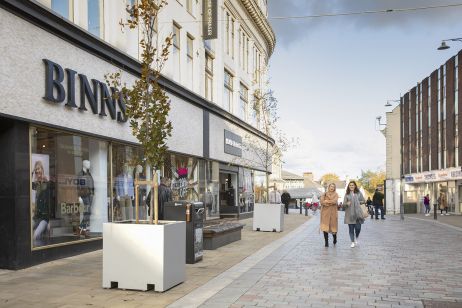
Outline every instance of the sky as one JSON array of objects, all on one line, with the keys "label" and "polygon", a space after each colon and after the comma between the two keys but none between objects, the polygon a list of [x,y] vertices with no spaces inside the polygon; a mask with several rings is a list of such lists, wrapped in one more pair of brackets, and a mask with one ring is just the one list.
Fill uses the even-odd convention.
[{"label": "sky", "polygon": [[462,4],[461,0],[269,0],[269,20],[276,35],[276,48],[270,59],[270,86],[278,100],[279,127],[290,140],[299,140],[297,145],[288,150],[283,157],[283,169],[300,175],[304,172],[313,172],[316,180],[326,173],[335,173],[342,178],[354,178],[361,175],[361,170],[385,170],[385,138],[378,128],[376,117],[381,116],[385,124],[385,113],[395,108],[384,106],[387,100],[398,99],[462,48],[462,42],[449,42],[450,50],[437,51],[442,39],[462,37],[462,6],[411,12],[304,19],[277,20],[270,17],[309,15],[421,7],[448,4]]}]

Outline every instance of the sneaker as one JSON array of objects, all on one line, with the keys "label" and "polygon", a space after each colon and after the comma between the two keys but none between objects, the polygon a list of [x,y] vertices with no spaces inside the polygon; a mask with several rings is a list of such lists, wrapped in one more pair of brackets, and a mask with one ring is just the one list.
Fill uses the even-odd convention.
[{"label": "sneaker", "polygon": [[447,213],[444,215],[448,216],[451,214]]},{"label": "sneaker", "polygon": [[441,212],[441,216],[444,216],[443,212],[442,214]]},{"label": "sneaker", "polygon": [[354,246],[359,246],[359,243],[356,239],[354,243],[356,245]]},{"label": "sneaker", "polygon": [[384,217],[380,219],[384,220],[387,218]]},{"label": "sneaker", "polygon": [[355,246],[355,242],[352,242],[350,246],[352,248],[356,247]]},{"label": "sneaker", "polygon": [[430,214],[425,214],[425,216],[430,216]]}]

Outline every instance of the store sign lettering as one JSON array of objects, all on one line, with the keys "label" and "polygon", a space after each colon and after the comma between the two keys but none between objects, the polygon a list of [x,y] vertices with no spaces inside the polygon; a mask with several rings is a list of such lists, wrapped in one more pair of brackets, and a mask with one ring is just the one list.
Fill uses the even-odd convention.
[{"label": "store sign lettering", "polygon": [[180,198],[184,198],[186,196],[188,187],[188,180],[185,178],[180,178],[175,180],[173,180],[171,185],[171,189],[177,191]]},{"label": "store sign lettering", "polygon": [[215,39],[217,38],[218,26],[217,28],[218,11],[217,0],[203,0],[203,40]]},{"label": "store sign lettering", "polygon": [[451,174],[451,178],[455,178],[462,177],[462,171],[452,171]]},{"label": "store sign lettering", "polygon": [[224,130],[224,152],[235,156],[242,157],[242,137],[227,130]]},{"label": "store sign lettering", "polygon": [[60,204],[61,209],[61,213],[62,215],[77,214],[84,212],[84,205],[79,203],[64,203],[64,202]]},{"label": "store sign lettering", "polygon": [[405,176],[405,182],[413,182],[414,181],[414,177],[412,176]]},{"label": "store sign lettering", "polygon": [[425,174],[424,176],[426,181],[427,180],[434,180],[436,179],[436,175],[432,173],[433,174]]},{"label": "store sign lettering", "polygon": [[[47,59],[43,59],[45,66],[45,94],[44,99],[50,102],[57,103],[62,103],[66,100],[65,106],[72,108],[77,108],[82,111],[87,111],[87,105],[93,113],[102,116],[107,116],[106,110],[112,119],[121,122],[126,122],[127,118],[125,113],[126,111],[125,97],[120,94],[118,99],[113,99],[118,90],[112,86],[109,91],[107,84],[91,78],[92,87],[86,75],[79,74],[75,71],[68,68],[64,69],[58,64]],[[76,101],[76,80],[77,76],[79,80],[80,90],[80,101],[78,107]],[[67,76],[66,88],[63,84],[65,75]]]}]

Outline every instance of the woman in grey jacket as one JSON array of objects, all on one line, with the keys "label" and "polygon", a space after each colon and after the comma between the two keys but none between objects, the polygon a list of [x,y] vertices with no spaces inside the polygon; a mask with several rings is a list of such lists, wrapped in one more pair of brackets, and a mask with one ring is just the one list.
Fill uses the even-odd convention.
[{"label": "woman in grey jacket", "polygon": [[365,223],[362,215],[362,211],[360,205],[361,203],[365,203],[365,200],[362,194],[359,190],[355,181],[350,181],[347,187],[346,192],[343,203],[345,207],[345,214],[344,223],[349,225],[349,233],[351,241],[351,249],[358,245],[358,237],[360,233],[361,229],[361,224]]}]

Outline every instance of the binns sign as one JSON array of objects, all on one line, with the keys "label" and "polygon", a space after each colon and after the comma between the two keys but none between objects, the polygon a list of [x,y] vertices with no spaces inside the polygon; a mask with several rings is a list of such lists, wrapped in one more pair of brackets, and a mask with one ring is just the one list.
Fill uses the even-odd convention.
[{"label": "binns sign", "polygon": [[[87,105],[93,113],[105,117],[109,115],[111,119],[120,122],[126,122],[127,118],[125,114],[126,108],[126,99],[121,95],[117,95],[117,99],[114,98],[118,90],[112,86],[109,91],[107,84],[91,78],[91,84],[86,76],[68,68],[64,69],[58,64],[47,59],[43,59],[45,66],[45,95],[43,98],[47,101],[55,103],[62,103],[66,101],[65,106],[72,108],[77,108],[82,111],[87,111]],[[78,106],[76,100],[76,83],[77,75],[80,83],[80,100]],[[67,80],[67,86],[63,85],[65,75],[64,71],[66,72]]]}]

